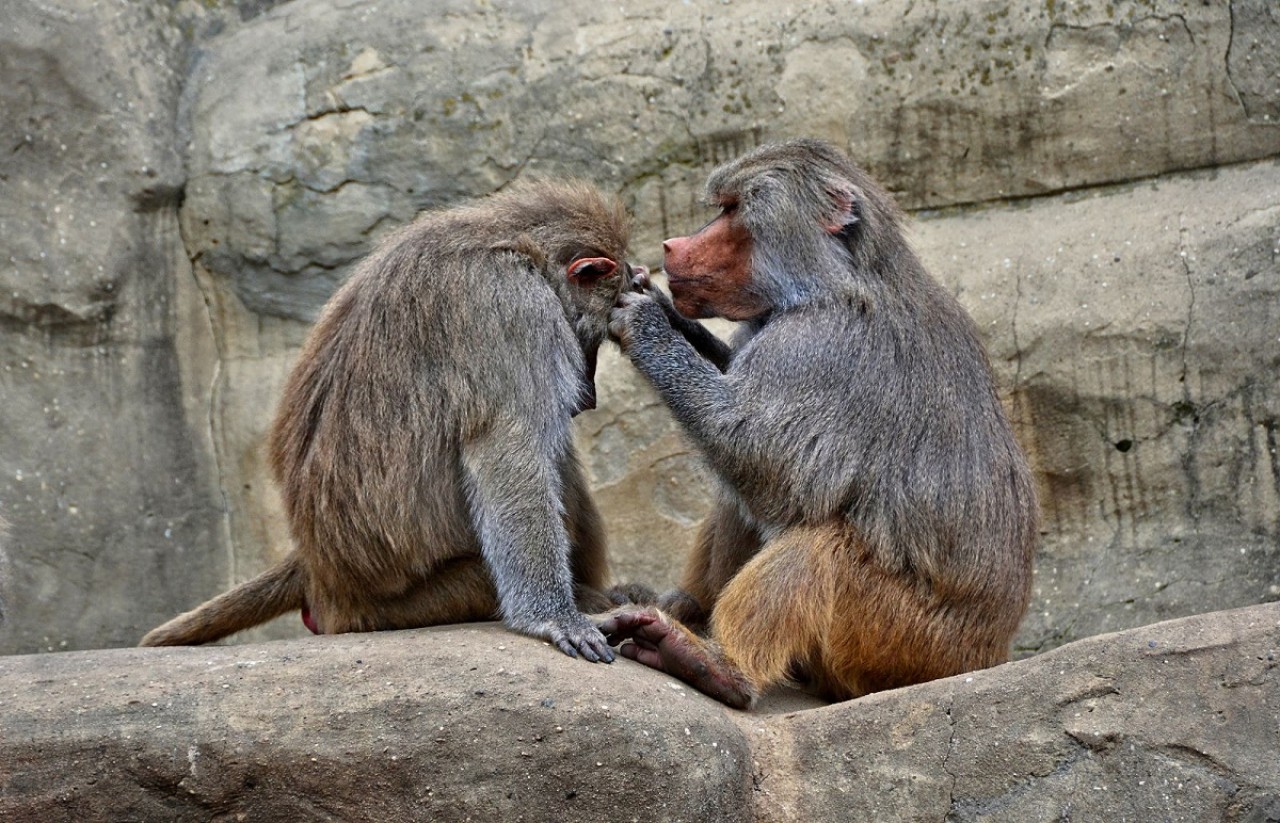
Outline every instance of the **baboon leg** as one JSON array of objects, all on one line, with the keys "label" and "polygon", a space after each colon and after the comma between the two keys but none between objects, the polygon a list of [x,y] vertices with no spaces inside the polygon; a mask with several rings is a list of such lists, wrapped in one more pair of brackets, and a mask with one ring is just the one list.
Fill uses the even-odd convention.
[{"label": "baboon leg", "polygon": [[697,637],[687,627],[653,609],[621,611],[605,620],[601,628],[612,642],[633,641],[620,649],[623,655],[667,672],[734,708],[749,708],[765,687],[785,680],[796,664],[822,659],[820,650],[829,631],[840,562],[846,562],[838,536],[832,529],[795,529],[766,544],[726,586],[711,616],[711,641]]},{"label": "baboon leg", "polygon": [[434,625],[499,619],[499,606],[496,591],[484,561],[478,557],[462,557],[448,561],[436,567],[430,575],[402,594],[355,604],[327,599],[323,593],[312,594],[310,605],[320,633],[330,634],[349,632],[415,628]]},{"label": "baboon leg", "polygon": [[[689,598],[698,609],[708,614],[720,589],[711,585],[709,571],[714,551],[714,538],[715,532],[713,520],[717,512],[713,511],[700,525],[696,534],[694,544],[686,560],[679,589],[663,595],[664,608],[670,608],[674,614],[678,609],[667,605],[666,601],[679,596]],[[692,623],[695,612],[687,616]],[[685,615],[679,618],[685,620]]]},{"label": "baboon leg", "polygon": [[707,569],[707,584],[719,597],[727,585],[739,572],[761,549],[761,541],[757,530],[746,522],[735,507],[721,504],[713,511],[710,523],[712,531],[710,538],[710,557]]},{"label": "baboon leg", "polygon": [[656,605],[667,615],[697,634],[705,636],[709,629],[710,612],[693,594],[678,588],[663,593],[654,604],[643,605]]},{"label": "baboon leg", "polygon": [[726,586],[711,617],[711,636],[719,645],[724,656],[758,692],[768,686],[785,680],[798,664],[812,664],[829,636],[835,609],[856,608],[855,604],[835,598],[839,577],[849,574],[849,549],[836,530],[828,528],[790,529],[765,545]]},{"label": "baboon leg", "polygon": [[562,504],[570,548],[570,567],[572,578],[576,586],[585,586],[595,590],[602,590],[609,584],[610,574],[607,559],[607,542],[603,522],[592,496],[576,454],[571,452],[561,464]]},{"label": "baboon leg", "polygon": [[943,583],[930,587],[904,575],[887,572],[864,557],[838,580],[834,603],[839,605],[821,649],[809,668],[813,685],[822,693],[837,700],[990,667],[1007,660],[1010,642],[1022,610],[1014,605],[1008,608],[1013,620],[991,621],[991,604],[984,599],[974,600],[971,594],[949,591]]},{"label": "baboon leg", "polygon": [[758,689],[783,680],[799,669],[819,694],[836,701],[990,666],[1005,660],[1011,632],[983,617],[990,606],[983,601],[973,604],[964,595],[880,568],[850,533],[831,526],[791,529],[765,547],[726,588],[712,616],[712,637],[719,643],[724,657]]},{"label": "baboon leg", "polygon": [[700,524],[694,543],[686,560],[680,587],[663,593],[656,604],[668,615],[698,632],[705,631],[711,609],[718,594],[718,588],[711,586],[709,570],[713,555],[714,537],[713,512]]},{"label": "baboon leg", "polygon": [[734,507],[722,503],[717,505],[700,526],[694,545],[686,564],[680,589],[664,594],[659,603],[662,609],[696,631],[704,631],[711,613],[725,586],[760,549],[760,539],[755,529],[745,522]]},{"label": "baboon leg", "polygon": [[749,709],[757,697],[757,690],[727,658],[716,644],[700,637],[678,621],[654,608],[624,607],[606,617],[598,626],[611,643],[619,644],[622,655],[680,679],[702,692],[734,708]]}]

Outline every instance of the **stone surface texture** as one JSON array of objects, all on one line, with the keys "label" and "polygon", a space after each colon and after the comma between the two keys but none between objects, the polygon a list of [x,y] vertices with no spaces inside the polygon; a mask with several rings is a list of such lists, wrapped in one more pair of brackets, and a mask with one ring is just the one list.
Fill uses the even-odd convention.
[{"label": "stone surface texture", "polygon": [[0,515],[11,522],[9,619],[1,629],[0,652],[121,645],[135,642],[140,624],[163,616],[181,601],[197,600],[228,575],[225,509],[210,424],[210,388],[217,364],[209,320],[199,303],[177,216],[186,177],[177,117],[187,46],[157,4],[5,3],[0,38],[0,242]]},{"label": "stone surface texture", "polygon": [[17,823],[116,821],[295,820],[711,821],[979,820],[994,821],[1275,821],[1280,812],[1280,605],[1266,604],[1088,638],[1031,659],[824,708],[802,694],[775,693],[755,713],[736,713],[629,660],[605,666],[567,659],[545,643],[514,636],[491,624],[202,648],[107,650],[1,657],[0,818]]}]

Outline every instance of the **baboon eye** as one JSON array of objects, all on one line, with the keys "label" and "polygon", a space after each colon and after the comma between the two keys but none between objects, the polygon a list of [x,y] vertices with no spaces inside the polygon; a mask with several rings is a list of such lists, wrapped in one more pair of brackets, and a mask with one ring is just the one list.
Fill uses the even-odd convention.
[{"label": "baboon eye", "polygon": [[735,200],[727,200],[717,204],[708,204],[714,207],[718,207],[719,211],[716,215],[712,217],[701,227],[693,234],[698,234],[704,231],[719,220],[728,217],[732,217],[736,212],[738,208],[738,202]]},{"label": "baboon eye", "polygon": [[601,279],[611,275],[617,270],[617,263],[608,258],[600,257],[580,258],[572,262],[567,269],[567,278],[576,285],[589,286]]}]

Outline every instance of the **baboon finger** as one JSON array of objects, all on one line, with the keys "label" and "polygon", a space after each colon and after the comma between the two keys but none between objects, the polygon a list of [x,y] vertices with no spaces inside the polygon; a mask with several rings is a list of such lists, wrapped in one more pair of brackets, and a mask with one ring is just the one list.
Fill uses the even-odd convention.
[{"label": "baboon finger", "polygon": [[620,653],[625,657],[660,671],[664,671],[661,657],[656,648],[643,646],[634,642],[625,644],[620,647]]},{"label": "baboon finger", "polygon": [[580,656],[590,662],[599,662],[612,663],[614,654],[604,636],[595,626],[584,622],[584,627],[559,627],[552,630],[550,640],[563,652],[572,657]]},{"label": "baboon finger", "polygon": [[657,622],[661,622],[662,618],[655,609],[646,609],[630,610],[615,612],[603,620],[597,623],[597,627],[609,640],[611,644],[616,645],[625,640],[634,638],[641,627]]}]

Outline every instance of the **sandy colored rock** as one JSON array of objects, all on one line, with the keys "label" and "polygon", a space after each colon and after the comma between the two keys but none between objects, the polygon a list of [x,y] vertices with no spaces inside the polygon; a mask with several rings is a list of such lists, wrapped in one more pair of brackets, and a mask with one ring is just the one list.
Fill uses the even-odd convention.
[{"label": "sandy colored rock", "polygon": [[326,0],[302,0],[276,8],[203,43],[188,86],[191,178],[183,213],[189,251],[259,314],[308,319],[370,240],[424,208],[491,191],[521,174],[585,174],[626,194],[637,216],[637,253],[647,265],[657,261],[659,239],[702,222],[697,196],[709,168],[766,139],[810,133],[844,145],[910,208],[930,208],[1060,191],[1266,157],[1280,152],[1279,90],[1264,80],[1280,31],[1280,20],[1261,3],[1137,2],[1034,5],[1016,12],[996,1],[780,5],[767,0],[674,4],[646,0],[625,4],[442,3],[426,26],[417,3],[395,0],[360,10]]},{"label": "sandy colored rock", "polygon": [[[618,813],[687,821],[748,819],[750,756],[744,736],[719,706],[633,664],[608,667],[570,659],[546,644],[511,634],[494,625],[399,633],[378,633],[208,649],[134,650],[0,658],[0,694],[7,729],[0,745],[0,816],[7,821],[111,820],[192,821],[245,815],[260,821],[315,819],[375,821],[391,819],[597,821]],[[47,702],[38,709],[27,701],[42,695]]]},{"label": "sandy colored rock", "polygon": [[628,660],[608,666],[571,660],[546,645],[491,625],[352,635],[206,649],[116,650],[1,658],[0,816],[13,823],[137,819],[155,821],[340,819],[523,820],[843,821],[853,819],[1267,821],[1280,809],[1280,672],[1280,607],[1275,604],[1200,616],[1077,642],[1027,661],[825,707],[787,693],[775,694],[761,712],[737,713]]},{"label": "sandy colored rock", "polygon": [[1276,437],[1280,409],[1280,166],[1267,162],[1078,194],[918,221],[917,246],[934,273],[956,293],[984,334],[1006,404],[1040,481],[1044,531],[1031,610],[1017,642],[1022,649],[1040,650],[1063,641],[1212,609],[1280,598],[1280,476]]},{"label": "sandy colored rock", "polygon": [[1273,604],[1205,615],[1079,641],[1029,660],[827,708],[790,715],[777,720],[776,744],[793,756],[794,780],[763,781],[759,820],[837,820],[853,809],[867,820],[1045,821],[1084,820],[1270,821],[1280,817],[1280,762],[1274,756],[1280,741],[1280,606]]}]

